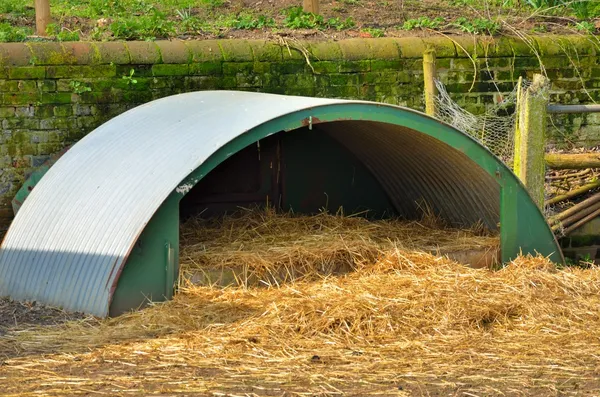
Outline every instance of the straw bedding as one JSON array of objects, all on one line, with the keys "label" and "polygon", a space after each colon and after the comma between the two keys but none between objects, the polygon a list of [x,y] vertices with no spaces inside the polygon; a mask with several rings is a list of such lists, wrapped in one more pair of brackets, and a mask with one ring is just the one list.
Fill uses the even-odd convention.
[{"label": "straw bedding", "polygon": [[0,339],[0,382],[6,395],[212,395],[216,396],[293,395],[329,396],[350,395],[513,395],[597,394],[600,390],[600,274],[597,268],[557,269],[543,257],[521,257],[500,270],[472,269],[445,258],[406,247],[392,246],[370,263],[366,260],[353,272],[338,276],[308,277],[278,286],[221,288],[184,283],[173,301],[153,305],[144,310],[108,320],[87,319],[54,326],[10,332]]},{"label": "straw bedding", "polygon": [[322,213],[317,215],[283,214],[270,209],[265,210],[256,208],[215,219],[192,218],[182,225],[181,232],[182,247],[180,255],[182,270],[190,272],[209,269],[233,269],[243,275],[242,280],[236,280],[235,284],[258,281],[262,284],[271,284],[303,278],[351,271],[372,263],[394,248],[425,251],[436,254],[450,254],[454,252],[471,250],[494,251],[500,246],[497,236],[484,235],[482,228],[466,230],[444,228],[440,219],[436,217],[426,208],[420,221],[381,220],[371,221],[359,216],[345,216],[341,213],[335,214]]}]

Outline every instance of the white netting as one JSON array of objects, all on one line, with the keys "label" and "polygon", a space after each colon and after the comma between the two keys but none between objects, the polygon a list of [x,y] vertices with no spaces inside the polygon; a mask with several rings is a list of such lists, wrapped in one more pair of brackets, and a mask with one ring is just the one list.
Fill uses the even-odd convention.
[{"label": "white netting", "polygon": [[[497,156],[507,165],[512,166],[512,162],[514,150],[515,111],[517,92],[517,84],[512,92],[503,94],[500,102],[486,108],[485,113],[477,115],[471,113],[459,106],[450,96],[441,81],[435,80],[438,93],[436,100],[436,117],[473,137]],[[529,87],[530,83],[524,80],[521,89]]]}]

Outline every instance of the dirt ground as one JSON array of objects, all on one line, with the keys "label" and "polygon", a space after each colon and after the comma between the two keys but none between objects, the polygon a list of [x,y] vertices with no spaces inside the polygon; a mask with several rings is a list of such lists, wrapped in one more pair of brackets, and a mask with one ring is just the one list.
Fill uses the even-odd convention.
[{"label": "dirt ground", "polygon": [[61,310],[33,303],[23,303],[4,298],[0,300],[0,337],[10,331],[15,331],[20,329],[24,329],[30,326],[38,326],[57,325],[65,322],[84,318],[83,315],[76,313],[67,313]]}]

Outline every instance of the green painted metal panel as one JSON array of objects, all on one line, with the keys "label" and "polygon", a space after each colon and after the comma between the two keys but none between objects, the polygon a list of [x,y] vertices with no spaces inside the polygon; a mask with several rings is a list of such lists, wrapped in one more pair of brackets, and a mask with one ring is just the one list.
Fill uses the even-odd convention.
[{"label": "green painted metal panel", "polygon": [[281,168],[283,185],[283,193],[282,204],[285,210],[291,210],[304,213],[315,213],[324,209],[335,213],[340,207],[348,214],[369,211],[365,215],[376,218],[395,215],[395,209],[380,184],[359,160],[347,149],[327,134],[317,129],[309,130],[306,127],[281,134],[282,160]]},{"label": "green painted metal panel", "polygon": [[179,243],[179,196],[171,195],[162,205],[148,224],[138,239],[129,256],[117,283],[110,307],[110,315],[115,316],[137,308],[142,307],[152,301],[157,302],[172,298],[178,273]]}]

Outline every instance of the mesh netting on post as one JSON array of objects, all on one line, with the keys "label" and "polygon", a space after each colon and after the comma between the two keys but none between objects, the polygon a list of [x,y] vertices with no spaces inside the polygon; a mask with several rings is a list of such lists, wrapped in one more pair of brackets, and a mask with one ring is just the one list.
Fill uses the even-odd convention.
[{"label": "mesh netting on post", "polygon": [[[512,167],[514,151],[515,110],[518,87],[517,83],[511,93],[503,94],[501,102],[487,107],[485,113],[477,115],[471,113],[464,109],[452,99],[441,82],[436,80],[436,87],[439,95],[435,98],[436,118],[466,133],[481,143],[510,167]],[[525,89],[531,84],[524,80],[521,89]]]}]

